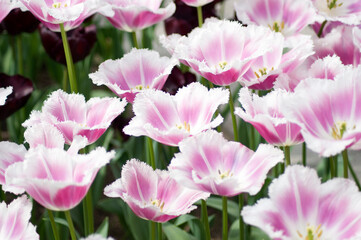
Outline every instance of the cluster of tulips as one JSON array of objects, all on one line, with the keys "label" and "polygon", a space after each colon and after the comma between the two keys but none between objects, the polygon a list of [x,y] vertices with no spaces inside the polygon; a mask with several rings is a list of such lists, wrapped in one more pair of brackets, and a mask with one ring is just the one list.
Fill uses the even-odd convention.
[{"label": "cluster of tulips", "polygon": [[[21,240],[46,239],[50,235],[39,230],[38,221],[31,213],[43,216],[42,221],[51,226],[51,238],[57,240],[70,238],[74,240],[139,239],[215,239],[220,236],[225,240],[231,239],[322,240],[361,240],[361,185],[348,157],[348,150],[361,150],[361,0],[183,0],[174,2],[157,0],[0,0],[0,38],[8,34],[14,36],[39,29],[40,40],[50,58],[64,65],[63,81],[50,92],[45,101],[33,101],[29,115],[24,110],[30,95],[39,85],[22,76],[28,63],[37,59],[27,59],[20,36],[11,38],[17,40],[17,49],[10,59],[0,55],[0,63],[12,60],[19,75],[0,74],[0,121],[14,114],[20,114],[18,141],[12,139],[14,124],[11,120],[1,125],[0,160],[0,240]],[[74,64],[88,58],[97,39],[96,27],[88,22],[96,23],[97,28],[110,24],[126,37],[111,50],[122,52],[119,60],[89,61],[93,69],[85,73],[86,79],[79,78],[85,70]],[[96,232],[94,228],[94,207],[105,198],[125,212],[129,208],[139,219],[123,216],[122,224],[106,219]],[[321,172],[307,166],[306,147],[324,158]],[[92,83],[88,90],[103,89],[107,97],[90,95],[81,85],[90,79]],[[302,144],[302,161],[291,160],[291,146]],[[121,115],[127,115],[128,119],[119,127],[123,136],[117,136],[112,129],[120,121]],[[108,236],[109,225],[131,234]],[[94,198],[94,185],[101,189],[102,195]],[[210,206],[222,211],[208,217]],[[128,149],[127,141],[136,142],[134,151]],[[222,218],[222,227],[216,227],[214,218]],[[150,47],[143,41],[151,31]],[[76,211],[81,213],[81,220],[73,221]],[[114,173],[116,180],[108,176],[107,169]],[[103,180],[96,179],[99,171],[103,172]],[[125,151],[127,159],[121,162],[120,157]],[[197,204],[202,209],[193,215]],[[58,230],[65,227],[70,230],[65,233]]]}]

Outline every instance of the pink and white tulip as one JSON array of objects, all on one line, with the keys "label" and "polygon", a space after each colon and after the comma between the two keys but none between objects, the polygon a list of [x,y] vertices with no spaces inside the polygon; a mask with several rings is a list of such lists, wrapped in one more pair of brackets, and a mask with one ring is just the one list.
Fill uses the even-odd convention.
[{"label": "pink and white tulip", "polygon": [[0,106],[5,104],[6,100],[9,94],[10,95],[12,92],[12,87],[8,87],[6,88],[0,88]]},{"label": "pink and white tulip", "polygon": [[261,144],[255,153],[238,142],[229,142],[223,138],[222,134],[212,130],[210,130],[184,140],[179,144],[180,152],[176,154],[168,168],[175,180],[181,184],[189,188],[223,196],[231,197],[245,192],[254,195],[261,189],[267,176],[268,171],[278,163],[283,161],[283,152],[269,145]]},{"label": "pink and white tulip", "polygon": [[88,145],[94,142],[107,130],[113,119],[123,112],[126,104],[127,104],[125,100],[121,101],[116,98],[93,98],[86,102],[84,96],[79,94],[68,94],[61,90],[54,91],[45,102],[41,111],[33,111],[30,116],[30,118],[23,123],[23,127],[29,127],[41,123],[47,123],[56,126],[64,136],[66,143],[70,144],[73,140],[74,136],[78,135],[86,137],[88,140]]},{"label": "pink and white tulip", "polygon": [[333,239],[337,240],[346,239],[360,239],[353,237],[360,236],[361,232],[361,195],[353,181],[339,178],[332,179],[325,183],[321,182],[315,170],[300,166],[291,166],[286,169],[285,174],[272,182],[269,188],[269,198],[260,200],[253,206],[245,206],[241,214],[246,223],[260,228],[273,239],[283,240],[298,239]]},{"label": "pink and white tulip", "polygon": [[250,65],[259,57],[265,54],[273,49],[274,43],[279,36],[268,28],[256,26],[243,27],[240,23],[233,21],[213,19],[206,20],[202,28],[196,28],[186,37],[182,37],[171,35],[168,37],[162,37],[161,42],[171,53],[183,63],[189,66],[206,79],[217,85],[226,86],[240,79],[245,72],[249,69]]},{"label": "pink and white tulip", "polygon": [[290,96],[284,103],[282,107],[282,112],[287,118],[301,126],[301,132],[308,147],[322,156],[327,157],[335,155],[348,148],[356,150],[361,149],[360,138],[361,140],[361,111],[358,110],[361,108],[361,82],[359,81],[361,74],[361,67],[354,69],[350,69],[336,76],[333,82],[323,79],[307,79],[303,81],[296,87],[294,95]]},{"label": "pink and white tulip", "polygon": [[290,36],[300,32],[307,26],[315,22],[316,18],[316,13],[311,1],[307,0],[239,0],[235,2],[235,9],[237,14],[237,18],[243,23],[250,24],[255,24],[269,27],[276,32],[280,32],[286,36]]},{"label": "pink and white tulip", "polygon": [[158,52],[146,49],[137,49],[133,48],[131,52],[125,55],[121,59],[115,60],[108,60],[100,64],[98,71],[89,75],[95,85],[105,85],[120,97],[125,97],[128,102],[133,102],[136,94],[146,89],[162,89],[163,86],[174,66],[178,64],[177,60],[173,58],[171,59],[167,57],[160,57]]},{"label": "pink and white tulip", "polygon": [[162,21],[167,18],[171,16],[175,11],[175,4],[172,2],[168,3],[164,8],[161,8],[162,0],[131,0],[133,1],[125,0],[105,0],[106,4],[110,6],[114,12],[114,16],[107,16],[108,19],[113,26],[121,30],[132,32],[137,30],[141,30]]},{"label": "pink and white tulip", "polygon": [[279,89],[275,90],[263,97],[260,97],[255,94],[251,94],[247,88],[242,88],[239,93],[239,101],[243,108],[236,108],[235,113],[245,121],[253,125],[263,138],[269,143],[276,146],[291,146],[303,142],[303,138],[301,134],[301,127],[285,118],[281,111],[280,107],[281,103],[285,100],[285,96],[290,95],[287,92]]},{"label": "pink and white tulip", "polygon": [[187,5],[189,6],[196,7],[200,7],[209,3],[213,2],[215,0],[180,0],[183,2]]},{"label": "pink and white tulip", "polygon": [[4,202],[0,202],[0,239],[5,240],[39,240],[39,236],[36,232],[36,227],[30,223],[31,212],[32,208],[32,203],[25,195],[14,200],[8,205]]},{"label": "pink and white tulip", "polygon": [[37,147],[29,150],[25,157],[24,161],[15,163],[8,167],[5,178],[7,183],[16,186],[24,188],[28,194],[36,200],[41,205],[48,209],[56,211],[65,211],[73,208],[83,199],[91,185],[99,169],[108,163],[114,156],[115,152],[106,152],[104,148],[99,147],[84,156],[76,153],[79,149],[68,151],[57,148],[46,148],[43,144]]},{"label": "pink and white tulip", "polygon": [[217,127],[224,119],[219,115],[212,122],[212,118],[219,105],[227,103],[229,98],[229,91],[219,88],[215,88],[210,90],[198,83],[193,83],[180,89],[174,97],[169,94],[158,90],[147,90],[138,94],[135,99],[133,106],[133,110],[135,115],[128,125],[123,129],[124,133],[133,136],[140,136],[144,135],[164,144],[172,146],[177,146],[180,141],[190,136],[198,134],[203,131]]},{"label": "pink and white tulip", "polygon": [[113,16],[114,14],[110,7],[100,0],[64,0],[60,1],[54,0],[19,0],[28,10],[46,26],[53,31],[60,31],[60,27],[59,24],[63,23],[65,31],[67,31],[75,28],[82,24],[83,21],[90,16],[98,12],[106,16]]},{"label": "pink and white tulip", "polygon": [[114,240],[113,238],[109,237],[107,238],[103,237],[99,234],[93,234],[89,235],[89,236],[85,238],[81,238],[80,240]]},{"label": "pink and white tulip", "polygon": [[153,170],[150,166],[133,158],[123,166],[122,171],[121,178],[109,185],[104,190],[104,194],[109,197],[119,197],[123,199],[137,216],[149,220],[157,222],[165,222],[178,216],[189,213],[197,207],[192,204],[201,199],[205,199],[209,197],[209,194],[199,191],[188,189],[179,184],[173,179],[168,171]]}]

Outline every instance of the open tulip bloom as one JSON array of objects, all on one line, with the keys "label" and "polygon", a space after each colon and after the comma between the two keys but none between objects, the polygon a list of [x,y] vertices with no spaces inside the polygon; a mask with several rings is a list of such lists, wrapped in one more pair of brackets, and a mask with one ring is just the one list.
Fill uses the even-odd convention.
[{"label": "open tulip bloom", "polygon": [[167,57],[160,57],[157,51],[145,49],[134,49],[122,58],[117,60],[107,60],[100,65],[98,71],[89,75],[95,85],[105,85],[120,97],[125,97],[128,102],[133,102],[136,94],[146,89],[162,89],[163,86],[173,68],[179,62],[173,58],[171,59]]},{"label": "open tulip bloom", "polygon": [[39,240],[39,236],[36,232],[35,226],[30,223],[31,212],[32,208],[32,203],[25,195],[14,200],[8,205],[4,202],[0,202],[0,240]]},{"label": "open tulip bloom", "polygon": [[291,95],[282,105],[282,111],[285,116],[292,121],[297,123],[302,128],[301,132],[308,147],[322,156],[329,157],[337,154],[348,148],[356,150],[361,149],[360,141],[361,137],[361,81],[359,81],[361,74],[361,67],[354,69],[350,69],[336,76],[334,81],[313,78],[304,80],[296,87],[294,95]]},{"label": "open tulip bloom", "polygon": [[48,123],[57,127],[63,135],[68,145],[73,141],[74,136],[78,135],[86,137],[88,140],[88,144],[95,142],[107,129],[112,121],[120,114],[124,111],[125,104],[127,104],[125,100],[121,101],[116,98],[92,98],[86,103],[84,96],[79,94],[68,94],[61,90],[54,91],[45,102],[41,111],[33,111],[30,116],[30,118],[23,123],[23,127],[29,127],[41,123]]},{"label": "open tulip bloom", "polygon": [[192,204],[201,199],[205,199],[209,197],[209,194],[204,192],[190,189],[184,187],[173,179],[168,171],[153,170],[150,166],[145,163],[135,159],[130,160],[123,166],[122,171],[121,178],[109,185],[104,190],[104,194],[109,197],[119,197],[123,199],[138,217],[157,222],[165,222],[176,217],[190,212],[197,207]]},{"label": "open tulip bloom", "polygon": [[283,160],[283,155],[282,151],[271,146],[263,144],[259,146],[256,153],[241,144],[237,142],[229,142],[223,138],[222,134],[212,130],[210,130],[184,140],[179,144],[180,152],[176,154],[168,168],[175,180],[187,187],[193,189],[203,191],[222,196],[231,197],[245,192],[254,195],[261,189],[270,169]]},{"label": "open tulip bloom", "polygon": [[212,122],[212,118],[219,105],[227,103],[229,98],[229,91],[221,88],[215,88],[210,90],[198,83],[192,83],[187,86],[180,89],[174,97],[169,94],[158,90],[147,90],[138,94],[135,99],[133,106],[133,110],[135,115],[127,126],[123,130],[127,135],[138,136],[144,135],[164,144],[171,146],[177,146],[180,141],[188,137],[209,129],[217,127],[224,120],[219,114]]},{"label": "open tulip bloom", "polygon": [[262,98],[255,94],[251,94],[247,88],[241,88],[239,95],[239,100],[243,108],[236,108],[235,113],[237,115],[254,126],[263,138],[270,144],[278,146],[291,146],[303,142],[300,126],[287,120],[282,113],[280,107],[281,103],[289,93],[283,90],[278,89],[273,91]]},{"label": "open tulip bloom", "polygon": [[6,88],[0,88],[0,106],[3,105],[4,105],[8,95],[10,95],[12,92],[12,87],[8,87]]},{"label": "open tulip bloom", "polygon": [[360,239],[361,231],[361,195],[353,181],[339,178],[330,180],[322,184],[315,170],[300,166],[287,167],[285,174],[273,181],[269,188],[269,199],[261,199],[253,206],[248,206],[243,209],[242,215],[246,223],[259,227],[273,239],[281,240],[306,239],[331,239],[335,240],[354,239]]},{"label": "open tulip bloom", "polygon": [[121,30],[132,32],[137,30],[141,30],[162,21],[167,18],[171,16],[175,11],[175,5],[173,2],[169,2],[165,7],[166,8],[161,8],[162,0],[104,0],[105,3],[111,7],[112,11],[114,11],[114,15],[107,17],[113,26]]},{"label": "open tulip bloom", "polygon": [[161,42],[168,50],[171,53],[183,63],[189,66],[206,79],[217,85],[227,86],[236,81],[247,71],[252,63],[259,57],[265,54],[273,49],[274,42],[278,42],[279,36],[266,27],[254,26],[243,27],[240,23],[233,21],[213,19],[207,19],[201,28],[196,28],[186,37],[175,37],[178,35],[171,35],[168,37],[162,37]]}]

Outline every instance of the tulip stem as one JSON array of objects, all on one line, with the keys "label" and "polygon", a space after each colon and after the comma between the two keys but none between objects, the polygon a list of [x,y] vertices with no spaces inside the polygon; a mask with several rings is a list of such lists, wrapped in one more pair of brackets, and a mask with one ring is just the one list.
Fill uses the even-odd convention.
[{"label": "tulip stem", "polygon": [[234,112],[234,105],[231,91],[230,86],[226,86],[226,87],[229,91],[230,95],[229,96],[229,103],[230,111],[232,119],[233,128],[234,136],[234,140],[237,142],[239,142],[239,138],[238,134],[237,123],[236,118]]},{"label": "tulip stem", "polygon": [[302,160],[303,166],[306,166],[307,164],[307,157],[306,144],[304,141],[302,144]]},{"label": "tulip stem", "polygon": [[138,49],[139,49],[139,47],[137,39],[137,35],[135,31],[134,31],[130,34],[132,34],[133,46]]},{"label": "tulip stem", "polygon": [[151,222],[151,233],[150,237],[151,235],[151,240],[156,240],[156,227],[157,223],[152,221]]},{"label": "tulip stem", "polygon": [[332,156],[328,158],[329,162],[330,168],[331,179],[336,177],[336,171],[335,164],[337,164],[337,161],[333,160],[336,158],[337,160],[337,157],[333,156]]},{"label": "tulip stem", "polygon": [[323,30],[327,22],[327,20],[324,20],[321,25],[317,35],[319,38],[322,36]]},{"label": "tulip stem", "polygon": [[198,6],[197,9],[198,23],[199,27],[202,27],[203,25],[203,19],[202,6]]},{"label": "tulip stem", "polygon": [[358,187],[359,191],[361,191],[361,185],[355,172],[353,169],[353,168],[350,162],[349,161],[348,166],[350,171],[352,176],[353,176],[353,178],[355,182]]},{"label": "tulip stem", "polygon": [[162,235],[162,223],[157,223],[158,231],[158,240],[162,240],[163,236]]},{"label": "tulip stem", "polygon": [[291,165],[290,152],[290,147],[288,146],[284,146],[284,150],[285,160],[286,167],[290,165]]},{"label": "tulip stem", "polygon": [[349,163],[347,162],[349,162],[348,157],[348,153],[346,148],[342,153],[343,159],[343,168],[344,178],[348,178],[348,167]]},{"label": "tulip stem", "polygon": [[16,37],[17,49],[17,54],[18,70],[18,74],[23,75],[24,75],[24,71],[22,57],[22,40],[21,35],[19,35]]},{"label": "tulip stem", "polygon": [[68,223],[69,231],[70,229],[71,238],[72,240],[76,240],[77,239],[76,237],[75,230],[71,216],[70,211],[68,210],[66,211],[65,212],[65,216]]},{"label": "tulip stem", "polygon": [[208,215],[206,202],[207,201],[202,199],[201,202],[201,213],[202,211],[201,220],[202,221],[205,231],[205,239],[207,240],[211,240],[210,228],[209,226]]},{"label": "tulip stem", "polygon": [[53,214],[51,210],[47,209],[48,214],[51,224],[53,232],[54,238],[56,240],[60,240],[59,234],[54,218]]},{"label": "tulip stem", "polygon": [[228,240],[228,220],[227,197],[223,196],[222,197],[222,213],[223,227],[222,236],[222,240]]},{"label": "tulip stem", "polygon": [[91,188],[90,188],[84,199],[85,201],[87,212],[87,216],[88,230],[89,232],[87,233],[91,234],[94,233],[94,225],[93,208],[92,193]]},{"label": "tulip stem", "polygon": [[[243,219],[241,215],[240,216],[239,221],[240,237],[239,239],[242,240],[246,239],[244,238],[245,234],[245,227]],[[244,198],[243,194],[239,194],[239,212],[240,214],[242,210],[244,205]]]},{"label": "tulip stem", "polygon": [[71,52],[68,41],[66,33],[64,29],[64,25],[62,22],[60,25],[61,34],[64,50],[65,55],[66,59],[67,66],[69,78],[71,91],[75,93],[78,93],[77,82],[76,80],[75,69]]},{"label": "tulip stem", "polygon": [[153,142],[151,138],[147,137],[147,141],[149,150],[150,166],[152,166],[153,170],[157,169],[156,168],[154,153],[153,146]]}]

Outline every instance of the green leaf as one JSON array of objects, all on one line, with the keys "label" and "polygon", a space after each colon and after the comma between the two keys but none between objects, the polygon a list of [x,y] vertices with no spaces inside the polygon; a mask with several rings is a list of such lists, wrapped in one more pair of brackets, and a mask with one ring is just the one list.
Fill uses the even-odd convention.
[{"label": "green leaf", "polygon": [[99,234],[105,238],[108,236],[109,224],[109,219],[107,216],[103,221],[101,225],[100,225],[96,231],[96,233],[98,233]]},{"label": "green leaf", "polygon": [[[238,204],[233,201],[229,199],[228,198],[227,204],[228,202],[228,214],[233,217],[238,218],[240,214]],[[222,211],[222,199],[218,197],[209,197],[206,201],[207,206],[211,207],[218,210]]]},{"label": "green leaf", "polygon": [[174,225],[179,226],[189,221],[190,220],[196,219],[198,218],[194,216],[189,214],[184,214],[186,215],[182,215],[177,218],[176,219],[174,223]]},{"label": "green leaf", "polygon": [[163,231],[167,238],[173,240],[196,240],[196,238],[183,230],[172,224],[168,222],[162,224]]}]

